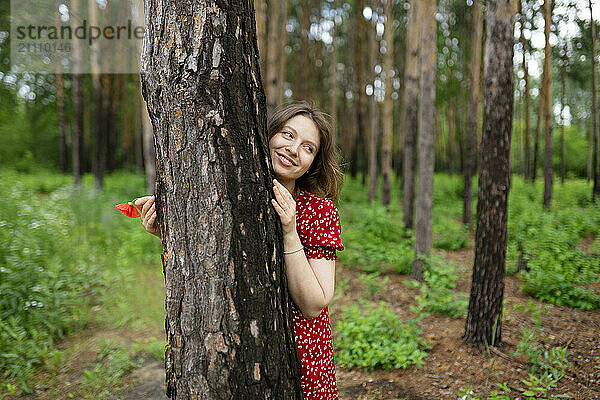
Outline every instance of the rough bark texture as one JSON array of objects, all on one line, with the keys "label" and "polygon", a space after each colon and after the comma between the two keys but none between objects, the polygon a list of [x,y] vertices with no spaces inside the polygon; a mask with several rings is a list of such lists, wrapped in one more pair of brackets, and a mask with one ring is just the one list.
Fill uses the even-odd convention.
[{"label": "rough bark texture", "polygon": [[549,208],[552,196],[553,176],[553,146],[552,133],[553,123],[552,100],[552,51],[550,43],[550,30],[552,22],[552,0],[545,0],[544,5],[544,14],[545,26],[544,30],[546,39],[544,65],[544,83],[546,95],[544,103],[545,127],[545,142],[544,165],[544,193],[543,204],[545,208]]},{"label": "rough bark texture", "polygon": [[416,145],[418,117],[419,75],[420,71],[419,66],[419,56],[422,20],[421,14],[421,2],[416,0],[412,0],[410,4],[407,33],[406,62],[404,80],[405,84],[404,93],[404,121],[401,121],[404,127],[404,138],[403,177],[403,220],[404,224],[407,229],[412,229],[414,225],[414,209],[415,187],[416,161],[417,154]]},{"label": "rough bark texture", "polygon": [[468,343],[498,345],[501,341],[502,317],[502,308],[504,285],[507,220],[507,203],[510,185],[509,159],[511,140],[513,104],[513,27],[516,5],[515,0],[487,0],[486,43],[484,62],[484,125],[481,152],[481,165],[479,174],[477,212],[477,225],[475,241],[475,256],[468,312],[463,339]]},{"label": "rough bark texture", "polygon": [[527,61],[527,43],[523,33],[526,21],[526,17],[522,5],[525,0],[519,0],[519,4],[521,25],[521,34],[520,40],[522,45],[523,57],[522,61],[524,74],[525,86],[524,96],[525,108],[525,116],[524,114],[525,121],[524,144],[524,179],[530,179],[531,175],[530,137],[530,118],[529,73]]},{"label": "rough bark texture", "polygon": [[472,227],[473,214],[472,207],[473,202],[472,191],[472,181],[475,171],[477,152],[476,152],[479,123],[480,104],[481,100],[480,96],[481,74],[481,61],[483,20],[482,3],[478,1],[474,1],[472,7],[472,13],[473,29],[471,35],[471,52],[470,73],[469,96],[465,145],[466,145],[463,172],[463,222],[470,230]]},{"label": "rough bark texture", "polygon": [[163,262],[166,286],[166,321],[167,343],[166,357],[167,395],[174,399],[302,399],[300,381],[301,370],[294,340],[287,285],[284,277],[280,222],[270,203],[272,182],[266,132],[265,96],[261,84],[253,8],[250,2],[193,1],[189,3],[172,1],[145,0],[146,30],[142,60],[143,91],[153,126],[157,157],[156,209],[163,245]]},{"label": "rough bark texture", "polygon": [[592,195],[594,200],[600,197],[600,187],[598,165],[598,111],[597,88],[596,63],[596,41],[595,22],[593,18],[592,7],[592,1],[589,0],[589,5],[591,24],[591,34],[592,52],[591,56],[592,64],[592,129],[591,136],[593,143],[592,168],[593,182],[593,190]]},{"label": "rough bark texture", "polygon": [[393,69],[393,51],[394,47],[393,42],[394,31],[393,26],[393,0],[385,0],[384,12],[386,17],[384,35],[386,52],[383,57],[383,68],[385,75],[385,95],[383,109],[383,129],[382,152],[382,203],[385,207],[390,204],[391,196],[392,154],[393,150],[393,136],[394,132],[393,121],[393,101],[392,97],[393,85],[392,79]]},{"label": "rough bark texture", "polygon": [[[369,72],[368,81],[373,87],[373,92],[369,99],[369,120],[370,124],[369,131],[369,164],[368,168],[369,180],[369,186],[368,199],[369,203],[373,202],[376,194],[378,179],[378,172],[377,168],[378,160],[377,153],[378,138],[379,134],[377,124],[377,107],[374,90],[374,82],[376,77],[375,70],[375,66],[378,62],[379,44],[376,37],[376,21],[372,17],[371,24],[368,28],[370,46],[369,67]],[[374,2],[372,2],[370,7],[375,8]]]},{"label": "rough bark texture", "polygon": [[415,242],[415,258],[412,270],[412,278],[422,281],[424,260],[421,258],[429,255],[432,244],[432,220],[434,157],[435,117],[435,85],[437,52],[436,37],[436,0],[422,0],[421,4],[423,15],[421,46],[421,84],[419,100],[418,131],[418,179]]},{"label": "rough bark texture", "polygon": [[[81,43],[77,40],[73,40],[73,75],[72,79],[73,111],[73,125],[72,148],[72,172],[75,185],[81,184],[81,166],[80,147],[83,128],[82,95],[81,55]],[[80,0],[71,0],[71,10],[75,13],[80,12],[81,8],[81,4]],[[76,22],[72,20],[73,30],[76,26]]]}]

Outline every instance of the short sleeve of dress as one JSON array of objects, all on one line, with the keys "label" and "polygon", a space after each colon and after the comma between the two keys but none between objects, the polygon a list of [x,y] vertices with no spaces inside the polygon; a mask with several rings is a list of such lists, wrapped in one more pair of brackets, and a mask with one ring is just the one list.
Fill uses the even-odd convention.
[{"label": "short sleeve of dress", "polygon": [[344,249],[340,236],[341,229],[338,211],[333,202],[329,199],[319,199],[319,201],[313,203],[313,211],[310,216],[310,227],[305,238],[304,244],[306,257],[312,259],[324,258],[330,260],[337,260],[336,250],[341,251]]}]

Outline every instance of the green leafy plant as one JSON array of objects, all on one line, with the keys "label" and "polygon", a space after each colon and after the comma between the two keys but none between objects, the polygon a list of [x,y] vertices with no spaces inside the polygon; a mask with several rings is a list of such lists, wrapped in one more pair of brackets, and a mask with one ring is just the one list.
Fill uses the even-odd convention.
[{"label": "green leafy plant", "polygon": [[356,367],[371,370],[378,368],[388,369],[395,368],[406,368],[414,363],[418,368],[425,364],[423,360],[429,347],[428,343],[421,338],[422,328],[417,327],[417,320],[409,320],[402,322],[401,318],[389,308],[388,304],[382,302],[377,305],[373,303],[365,303],[363,309],[356,305],[343,308],[341,316],[335,327],[336,334],[336,359],[343,367]]},{"label": "green leafy plant", "polygon": [[362,274],[359,279],[360,279],[362,283],[365,290],[363,297],[368,300],[373,298],[377,293],[381,293],[384,289],[385,286],[389,284],[389,277],[381,277],[381,274],[378,272],[368,274]]}]

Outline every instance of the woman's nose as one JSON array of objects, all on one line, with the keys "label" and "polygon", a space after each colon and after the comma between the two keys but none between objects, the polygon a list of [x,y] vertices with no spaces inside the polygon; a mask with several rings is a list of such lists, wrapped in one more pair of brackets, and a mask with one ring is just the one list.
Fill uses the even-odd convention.
[{"label": "woman's nose", "polygon": [[297,153],[297,145],[293,144],[295,145],[291,145],[287,147],[286,146],[286,151],[290,154],[295,156]]}]

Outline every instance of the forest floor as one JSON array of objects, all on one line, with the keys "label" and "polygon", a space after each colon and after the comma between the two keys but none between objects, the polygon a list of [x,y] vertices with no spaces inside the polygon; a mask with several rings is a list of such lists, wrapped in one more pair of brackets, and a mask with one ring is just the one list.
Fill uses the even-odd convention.
[{"label": "forest floor", "polygon": [[[472,387],[475,394],[483,394],[487,380],[489,388],[494,389],[496,383],[507,383],[511,389],[510,398],[525,398],[521,395],[525,385],[521,382],[528,377],[528,365],[525,359],[512,355],[521,337],[521,327],[535,327],[535,320],[530,312],[522,310],[531,302],[536,305],[543,304],[522,293],[519,280],[513,276],[507,276],[504,297],[505,312],[502,327],[502,343],[489,356],[485,348],[476,348],[462,342],[465,319],[432,314],[419,323],[423,330],[423,336],[430,341],[431,346],[422,368],[411,367],[405,370],[385,370],[365,371],[337,367],[337,377],[340,399],[407,399],[460,399],[459,391]],[[58,347],[65,350],[66,360],[58,373],[51,374],[43,372],[35,379],[34,393],[19,399],[94,399],[151,400],[166,399],[163,362],[147,355],[137,360],[133,372],[119,378],[108,391],[99,392],[92,386],[95,382],[93,372],[98,360],[98,344],[108,340],[125,347],[140,345],[163,337],[164,333],[156,327],[151,328],[104,330],[99,326],[90,326],[85,330],[66,339]],[[571,366],[551,394],[565,394],[574,399],[583,400],[600,399],[600,310],[584,311],[552,305],[541,318],[546,348],[559,345],[568,347]],[[408,289],[404,283],[409,277],[388,273],[389,282],[384,290],[373,297],[372,301],[386,301],[403,319],[416,317],[409,308],[414,304],[418,289]],[[354,304],[364,295],[364,288],[360,277],[363,272],[350,269],[338,263],[337,270],[338,283],[343,280],[344,284],[329,310],[333,327],[339,317],[343,306]],[[438,255],[454,262],[461,267],[461,277],[456,290],[468,294],[474,254],[472,249],[451,252],[437,251]],[[594,288],[600,293],[600,285]]]}]

